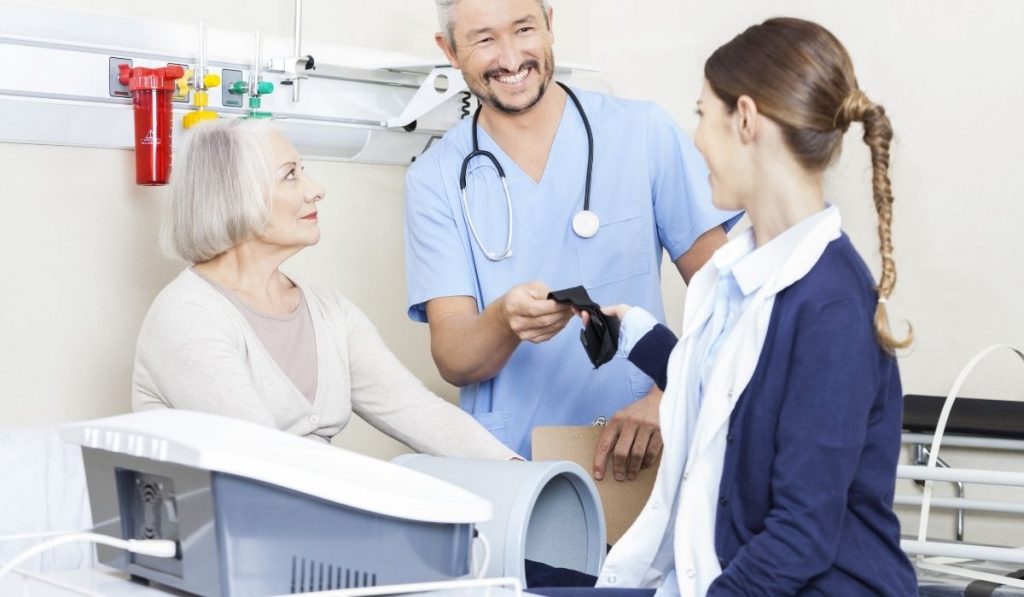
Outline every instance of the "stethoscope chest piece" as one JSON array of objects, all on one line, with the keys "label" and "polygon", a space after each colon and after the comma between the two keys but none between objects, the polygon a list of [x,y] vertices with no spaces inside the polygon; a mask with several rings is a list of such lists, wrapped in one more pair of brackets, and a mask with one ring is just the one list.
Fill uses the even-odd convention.
[{"label": "stethoscope chest piece", "polygon": [[[513,207],[508,185],[504,170],[492,153],[480,149],[478,135],[478,123],[482,107],[481,103],[474,115],[472,123],[472,150],[463,160],[461,167],[459,181],[462,206],[466,222],[476,244],[489,261],[500,261],[512,256],[512,235]],[[505,249],[500,253],[491,252],[487,249],[480,238],[470,214],[467,186],[467,176],[470,163],[476,157],[484,158],[494,166],[502,185],[506,206],[508,221]],[[601,225],[597,214],[589,209],[594,157],[594,140],[591,126],[581,103],[572,90],[562,83],[556,83],[564,90],[578,111],[586,131],[588,150],[583,209],[574,215],[571,223],[573,231],[580,237],[586,239],[595,236]]]},{"label": "stethoscope chest piece", "polygon": [[595,212],[588,210],[581,210],[572,218],[572,228],[576,235],[586,239],[595,236],[598,231],[600,224],[599,217]]}]

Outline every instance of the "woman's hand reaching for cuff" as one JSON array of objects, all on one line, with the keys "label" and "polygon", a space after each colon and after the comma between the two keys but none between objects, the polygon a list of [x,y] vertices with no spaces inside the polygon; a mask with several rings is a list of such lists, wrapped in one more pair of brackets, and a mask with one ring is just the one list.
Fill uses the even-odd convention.
[{"label": "woman's hand reaching for cuff", "polygon": [[[605,307],[601,307],[601,311],[606,315],[615,317],[621,322],[632,306],[624,304],[619,304]],[[588,312],[580,310],[575,307],[571,307],[575,315],[581,318],[583,326],[586,327],[589,323],[590,316]]]}]

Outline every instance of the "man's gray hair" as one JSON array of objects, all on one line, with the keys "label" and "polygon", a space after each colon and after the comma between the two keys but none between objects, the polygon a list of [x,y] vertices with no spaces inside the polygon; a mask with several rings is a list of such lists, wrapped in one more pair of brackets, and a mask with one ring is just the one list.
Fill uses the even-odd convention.
[{"label": "man's gray hair", "polygon": [[[459,0],[436,0],[439,26],[451,48],[455,48],[454,31],[454,12]],[[545,15],[545,22],[547,22],[547,13],[549,6],[548,0],[536,0]],[[551,23],[548,23],[549,28]]]},{"label": "man's gray hair", "polygon": [[189,131],[185,145],[176,155],[170,183],[170,200],[164,222],[164,245],[166,250],[192,263],[206,262],[262,232],[269,218],[273,179],[269,134],[273,129],[268,121],[225,118],[204,123]]}]

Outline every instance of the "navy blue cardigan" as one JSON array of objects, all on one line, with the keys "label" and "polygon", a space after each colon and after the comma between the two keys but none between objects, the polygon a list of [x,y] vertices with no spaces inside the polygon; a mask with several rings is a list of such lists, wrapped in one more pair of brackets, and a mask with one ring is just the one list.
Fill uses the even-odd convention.
[{"label": "navy blue cardigan", "polygon": [[[873,315],[878,299],[870,272],[845,235],[829,244],[818,262],[805,277],[777,295],[762,352],[752,377],[731,415],[715,530],[715,546],[723,572],[712,585],[707,595],[917,595],[916,577],[911,565],[899,546],[900,524],[892,509],[902,421],[902,396],[896,360],[882,350],[873,333]],[[645,336],[630,353],[630,360],[662,384],[675,337],[662,326]]]}]

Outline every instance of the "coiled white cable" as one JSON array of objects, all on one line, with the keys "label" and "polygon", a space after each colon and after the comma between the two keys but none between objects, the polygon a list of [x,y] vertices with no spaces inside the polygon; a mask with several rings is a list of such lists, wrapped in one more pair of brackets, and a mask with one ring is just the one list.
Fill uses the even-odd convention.
[{"label": "coiled white cable", "polygon": [[20,541],[32,539],[39,539],[73,534],[76,533],[84,533],[91,532],[93,528],[74,530],[69,529],[65,530],[55,531],[36,532],[0,535],[0,542],[9,541]]},{"label": "coiled white cable", "polygon": [[[977,364],[990,354],[998,350],[1005,349],[1014,353],[1020,360],[1024,362],[1024,351],[1009,345],[992,345],[977,353],[960,372],[945,400],[934,433],[927,465],[928,468],[935,468],[937,464],[939,453],[945,430],[952,407],[959,394],[961,388]],[[917,540],[922,542],[927,540],[927,535],[932,493],[934,482],[928,479],[925,483],[921,505],[918,535]]]},{"label": "coiled white cable", "polygon": [[[951,410],[965,381],[978,363],[993,352],[1004,349],[1012,352],[1024,363],[1024,351],[1009,345],[992,345],[977,353],[959,373],[943,404],[933,437],[927,468],[935,468],[938,460],[939,452]],[[959,566],[945,558],[918,554],[915,562],[918,568],[1004,585],[1010,587],[1024,588],[1024,581],[1016,579]],[[917,543],[922,545],[927,544],[927,532],[934,481],[926,480],[922,497]]]},{"label": "coiled white cable", "polygon": [[177,548],[174,541],[166,540],[137,540],[133,539],[125,540],[97,533],[86,532],[58,536],[27,549],[8,561],[0,570],[0,580],[17,566],[42,552],[62,544],[84,541],[101,544],[144,555],[167,558],[175,556]]}]

